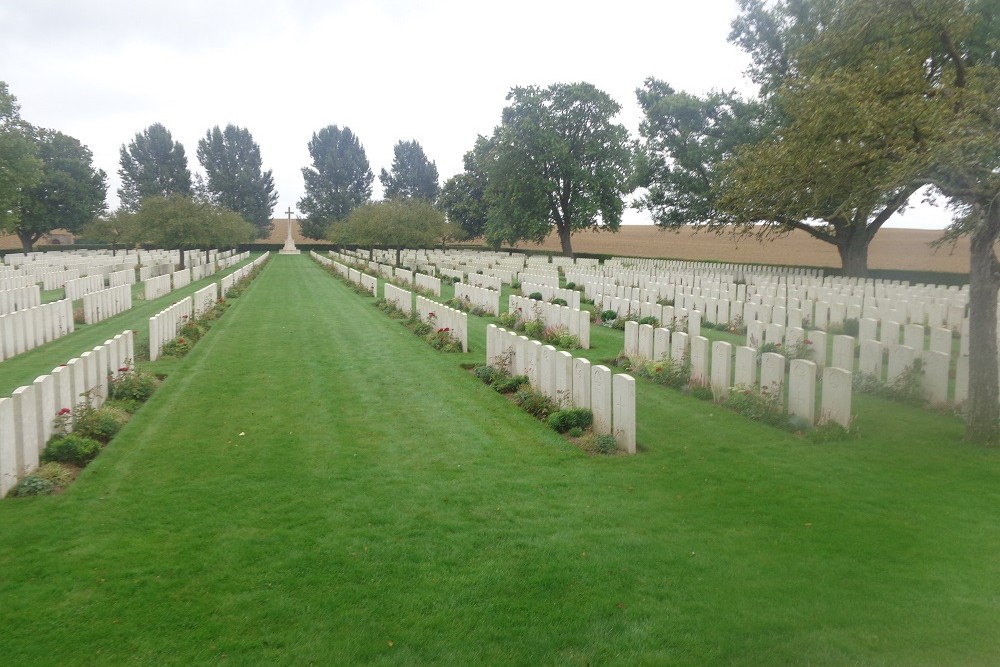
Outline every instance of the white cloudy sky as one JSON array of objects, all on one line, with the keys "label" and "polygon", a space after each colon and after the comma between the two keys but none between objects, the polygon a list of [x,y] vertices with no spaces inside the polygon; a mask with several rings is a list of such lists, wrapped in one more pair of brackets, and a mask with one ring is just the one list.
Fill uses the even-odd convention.
[{"label": "white cloudy sky", "polygon": [[[75,136],[93,151],[96,164],[109,174],[109,206],[117,206],[119,148],[152,123],[162,122],[185,147],[191,169],[199,169],[195,153],[198,139],[211,127],[231,123],[248,128],[260,146],[265,169],[272,169],[279,194],[277,216],[304,195],[301,168],[310,162],[306,146],[313,133],[330,124],[350,127],[364,144],[374,174],[390,166],[396,141],[416,139],[438,167],[442,181],[462,170],[462,156],[480,134],[489,134],[499,121],[507,92],[512,86],[586,80],[609,93],[624,107],[619,120],[636,134],[640,115],[633,93],[649,75],[664,79],[677,88],[701,94],[712,88],[750,89],[742,74],[749,62],[744,54],[725,40],[737,11],[736,0],[619,0],[615,2],[544,0],[168,0],[5,0],[0,6],[0,78],[8,83],[27,121]],[[945,213],[921,207],[906,214],[896,226],[937,228],[948,222]],[[647,223],[645,214],[631,213],[627,223]]]}]

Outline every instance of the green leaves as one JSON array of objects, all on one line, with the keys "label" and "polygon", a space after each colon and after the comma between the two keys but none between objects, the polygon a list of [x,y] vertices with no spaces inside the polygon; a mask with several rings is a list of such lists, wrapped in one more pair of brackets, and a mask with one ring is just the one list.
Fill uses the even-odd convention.
[{"label": "green leaves", "polygon": [[414,141],[398,141],[394,148],[394,158],[389,172],[382,168],[379,178],[384,190],[385,199],[405,198],[418,198],[434,203],[440,190],[438,170],[434,162],[429,161],[420,144]]},{"label": "green leaves", "polygon": [[262,173],[262,161],[259,147],[248,130],[229,124],[223,131],[217,126],[208,131],[203,139],[199,140],[197,155],[207,174],[206,188],[207,194],[212,201],[239,214],[247,221],[255,226],[257,238],[266,238],[272,231],[271,215],[278,198],[271,170]]},{"label": "green leaves", "polygon": [[121,147],[119,175],[123,183],[118,191],[122,207],[129,211],[137,211],[144,198],[152,196],[166,196],[172,194],[187,196],[192,194],[191,174],[188,168],[185,152],[180,142],[174,142],[170,133],[161,123],[155,123],[142,132],[137,134],[131,143]]},{"label": "green leaves", "polygon": [[488,207],[485,229],[486,238],[492,245],[523,240],[542,241],[554,227],[559,234],[564,254],[572,254],[571,235],[574,231],[591,228],[617,229],[621,221],[624,196],[631,188],[632,154],[626,129],[612,120],[622,107],[609,96],[588,83],[554,84],[544,89],[534,86],[514,88],[508,96],[509,104],[503,111],[501,125],[495,129],[486,159],[476,161],[487,177],[485,197]]},{"label": "green leaves", "polygon": [[314,134],[308,145],[308,149],[313,161],[313,166],[302,169],[306,194],[298,203],[300,210],[308,216],[302,221],[302,233],[309,238],[320,239],[325,237],[331,223],[346,218],[354,209],[370,200],[374,178],[362,144],[349,128],[330,125]]}]

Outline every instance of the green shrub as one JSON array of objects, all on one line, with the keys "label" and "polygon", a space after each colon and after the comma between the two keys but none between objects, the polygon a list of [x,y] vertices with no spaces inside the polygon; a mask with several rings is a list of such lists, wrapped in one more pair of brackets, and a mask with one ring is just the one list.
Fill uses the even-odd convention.
[{"label": "green shrub", "polygon": [[518,313],[502,313],[497,317],[499,326],[508,329],[513,329],[517,324],[519,320]]},{"label": "green shrub", "polygon": [[529,320],[524,323],[524,332],[526,336],[537,339],[541,339],[544,334],[546,328],[544,322],[540,320]]},{"label": "green shrub", "polygon": [[509,376],[505,374],[504,377],[494,379],[493,383],[493,387],[498,393],[505,394],[513,393],[518,390],[523,386],[528,384],[529,380],[527,376],[523,375]]},{"label": "green shrub", "polygon": [[185,356],[192,349],[192,343],[190,339],[180,336],[169,341],[163,345],[162,352],[163,355],[177,358]]},{"label": "green shrub", "polygon": [[565,299],[559,298],[554,298],[549,302],[555,305],[565,306],[569,305]]},{"label": "green shrub", "polygon": [[570,281],[572,282],[567,282],[565,286],[565,289],[569,289],[571,290],[576,288],[575,282]]},{"label": "green shrub", "polygon": [[578,337],[570,333],[568,328],[564,326],[558,326],[554,327],[549,327],[545,329],[539,339],[547,344],[566,349],[577,349],[581,347]]},{"label": "green shrub", "polygon": [[688,386],[690,395],[695,398],[706,401],[712,401],[714,398],[714,393],[710,385],[702,382],[691,382]]},{"label": "green shrub", "polygon": [[601,312],[600,317],[603,323],[608,323],[613,322],[618,319],[618,315],[616,311],[608,309]]},{"label": "green shrub", "polygon": [[474,375],[486,384],[488,385],[492,383],[498,374],[498,369],[490,365],[484,364],[480,365],[477,365],[473,370]]},{"label": "green shrub", "polygon": [[646,324],[650,325],[655,328],[660,326],[659,319],[653,316],[647,316],[639,319],[638,322],[640,324]]},{"label": "green shrub", "polygon": [[525,387],[517,391],[515,395],[516,402],[520,407],[533,416],[539,419],[546,420],[555,407],[552,399],[539,391],[529,387]]},{"label": "green shrub", "polygon": [[97,456],[101,449],[101,444],[96,440],[74,433],[58,436],[51,439],[40,457],[42,461],[51,461],[70,464],[83,467]]},{"label": "green shrub", "polygon": [[590,427],[593,420],[593,414],[591,410],[583,408],[574,408],[557,411],[552,413],[548,416],[548,425],[561,434],[575,428],[583,430]]},{"label": "green shrub", "polygon": [[574,438],[581,438],[584,434],[584,429],[578,427],[574,427],[567,430],[567,435]]},{"label": "green shrub", "polygon": [[110,407],[103,407],[99,409],[84,410],[80,416],[76,417],[73,427],[73,432],[81,437],[93,439],[106,444],[113,438],[128,420],[128,415],[125,411]]},{"label": "green shrub", "polygon": [[747,418],[777,427],[787,427],[788,419],[784,411],[780,394],[743,386],[734,388],[729,394],[725,404],[727,408]]},{"label": "green shrub", "polygon": [[20,480],[16,486],[11,490],[10,495],[17,497],[23,497],[43,495],[50,495],[55,489],[53,482],[35,474],[30,474]]},{"label": "green shrub", "polygon": [[528,298],[532,300],[542,301],[543,297],[541,293],[539,292],[533,292],[529,294]]},{"label": "green shrub", "polygon": [[142,403],[149,399],[155,390],[156,386],[156,379],[152,374],[138,372],[134,368],[122,367],[117,378],[112,378],[109,384],[109,399]]},{"label": "green shrub", "polygon": [[69,469],[57,462],[45,462],[32,474],[49,481],[54,485],[58,487],[66,487],[72,480],[72,475]]},{"label": "green shrub", "polygon": [[608,434],[600,434],[594,437],[594,448],[598,453],[606,455],[614,454],[618,448],[617,442],[613,436]]}]

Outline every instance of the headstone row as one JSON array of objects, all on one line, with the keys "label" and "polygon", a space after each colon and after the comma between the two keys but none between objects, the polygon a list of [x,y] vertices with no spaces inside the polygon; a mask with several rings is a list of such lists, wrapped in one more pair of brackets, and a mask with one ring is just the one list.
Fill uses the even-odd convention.
[{"label": "headstone row", "polygon": [[30,286],[0,290],[0,315],[5,315],[17,311],[37,306],[41,304],[41,290],[37,284],[28,285]]},{"label": "headstone row", "polygon": [[19,479],[37,469],[42,451],[54,431],[54,419],[63,408],[71,410],[80,403],[90,399],[92,407],[100,407],[107,398],[109,378],[117,377],[134,358],[133,331],[128,330],[56,368],[49,374],[38,377],[31,385],[19,387],[10,397],[0,398],[0,499],[16,485]]},{"label": "headstone row", "polygon": [[531,386],[549,397],[563,408],[584,408],[593,411],[593,429],[595,433],[613,436],[621,449],[632,455],[636,452],[635,379],[626,374],[612,374],[610,369],[602,365],[592,365],[586,358],[575,358],[569,353],[490,324],[487,328],[487,363],[494,366],[505,365],[511,374],[527,376]]},{"label": "headstone row", "polygon": [[132,293],[130,285],[125,284],[117,287],[113,287],[85,294],[83,300],[84,320],[86,324],[94,324],[124,312],[132,307]]},{"label": "headstone row", "polygon": [[30,350],[72,332],[74,328],[72,303],[67,299],[58,301],[0,316],[0,359],[6,359]]},{"label": "headstone row", "polygon": [[452,337],[460,342],[463,353],[468,352],[468,315],[464,312],[444,305],[421,296],[417,294],[415,302],[415,311],[420,320],[433,326],[437,330],[447,330]]},{"label": "headstone row", "polygon": [[477,306],[483,309],[492,316],[496,316],[499,314],[500,302],[500,291],[485,288],[463,283],[454,283],[454,290],[455,298],[465,300],[473,306]]},{"label": "headstone row", "polygon": [[516,314],[521,322],[540,320],[548,327],[564,327],[573,335],[577,337],[583,349],[590,349],[590,312],[547,302],[543,302],[512,294],[508,298],[508,312]]}]

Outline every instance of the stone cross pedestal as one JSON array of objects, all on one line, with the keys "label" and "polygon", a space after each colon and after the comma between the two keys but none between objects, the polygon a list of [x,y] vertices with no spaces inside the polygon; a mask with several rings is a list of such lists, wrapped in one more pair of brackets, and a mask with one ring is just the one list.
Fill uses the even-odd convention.
[{"label": "stone cross pedestal", "polygon": [[289,207],[286,212],[288,216],[287,236],[283,247],[279,252],[279,254],[300,254],[300,250],[296,248],[292,237],[291,224],[292,209]]}]

